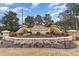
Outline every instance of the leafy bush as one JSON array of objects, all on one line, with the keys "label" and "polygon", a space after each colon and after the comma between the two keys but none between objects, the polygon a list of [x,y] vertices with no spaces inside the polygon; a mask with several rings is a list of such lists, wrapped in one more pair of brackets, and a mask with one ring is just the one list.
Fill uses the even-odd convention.
[{"label": "leafy bush", "polygon": [[30,33],[32,36],[32,32],[27,32]]},{"label": "leafy bush", "polygon": [[51,34],[48,32],[46,32],[46,34]]},{"label": "leafy bush", "polygon": [[57,32],[56,28],[58,27],[55,25],[51,25],[50,29],[50,33],[53,34],[55,34]]},{"label": "leafy bush", "polygon": [[22,29],[21,27],[18,31],[18,33],[25,33],[29,32],[28,28],[24,27]]},{"label": "leafy bush", "polygon": [[27,30],[29,29],[25,28],[22,30],[24,34],[25,33],[29,31]]},{"label": "leafy bush", "polygon": [[36,35],[40,35],[40,32],[37,32]]}]

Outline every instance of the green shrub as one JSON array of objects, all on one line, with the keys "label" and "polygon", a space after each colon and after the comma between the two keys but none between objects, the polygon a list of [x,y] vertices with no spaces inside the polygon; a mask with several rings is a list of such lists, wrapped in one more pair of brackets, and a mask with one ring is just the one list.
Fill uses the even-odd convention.
[{"label": "green shrub", "polygon": [[51,34],[48,32],[46,32],[46,34]]},{"label": "green shrub", "polygon": [[40,35],[40,32],[37,32],[36,35]]},{"label": "green shrub", "polygon": [[53,34],[55,34],[57,31],[57,26],[55,25],[51,25],[50,29],[50,33]]},{"label": "green shrub", "polygon": [[32,35],[32,32],[26,32],[29,33]]}]

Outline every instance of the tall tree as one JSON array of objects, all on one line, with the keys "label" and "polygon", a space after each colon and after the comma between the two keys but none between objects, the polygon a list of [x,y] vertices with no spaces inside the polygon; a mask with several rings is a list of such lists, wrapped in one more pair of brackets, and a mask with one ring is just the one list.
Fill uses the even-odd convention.
[{"label": "tall tree", "polygon": [[69,10],[65,10],[65,11],[59,14],[59,17],[61,21],[68,20],[72,18],[74,18],[74,16]]},{"label": "tall tree", "polygon": [[68,10],[71,12],[72,12],[73,16],[74,15],[76,22],[76,30],[78,30],[78,20],[77,16],[79,16],[79,3],[70,3],[72,4],[69,3],[66,5]]},{"label": "tall tree", "polygon": [[37,25],[42,25],[43,23],[43,21],[42,16],[38,15],[37,15],[34,20],[36,26]]},{"label": "tall tree", "polygon": [[32,16],[27,16],[25,19],[25,24],[29,27],[33,27],[34,25],[34,17]]},{"label": "tall tree", "polygon": [[[79,25],[78,23],[79,23],[79,20],[78,19],[77,16],[79,16],[79,4],[78,3],[68,3],[66,4],[67,10],[66,10],[59,15],[63,17],[60,18],[62,20],[63,19],[64,21],[62,21],[58,23],[62,23],[62,22],[65,23],[65,24],[63,24],[64,26],[67,29],[67,28],[75,29],[78,30],[79,28],[78,25]],[[65,25],[66,24],[66,25]]]},{"label": "tall tree", "polygon": [[51,20],[51,18],[50,14],[46,14],[44,17],[44,22],[45,26],[51,26],[49,25],[53,24],[53,20]]},{"label": "tall tree", "polygon": [[78,12],[79,8],[79,3],[67,3],[66,8],[67,6],[67,10],[68,10],[74,14],[79,15],[79,10]]},{"label": "tall tree", "polygon": [[19,21],[18,23],[19,19],[17,18],[17,14],[15,12],[9,11],[10,12],[6,12],[2,18],[2,21],[3,27],[5,30],[16,31],[18,28],[19,30]]},{"label": "tall tree", "polygon": [[61,21],[56,22],[56,25],[61,26],[59,27],[63,30],[68,30],[73,29],[73,31],[76,27],[75,28],[76,24],[75,25],[76,21],[77,20],[73,19],[69,20],[71,19],[67,20]]}]

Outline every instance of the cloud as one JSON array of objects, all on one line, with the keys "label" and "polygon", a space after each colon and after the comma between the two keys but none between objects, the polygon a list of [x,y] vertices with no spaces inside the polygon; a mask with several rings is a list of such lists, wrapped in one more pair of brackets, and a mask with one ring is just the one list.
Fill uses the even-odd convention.
[{"label": "cloud", "polygon": [[2,6],[4,7],[0,7],[0,13],[3,13],[7,11],[11,11],[16,12],[16,13],[21,12],[22,8],[24,12],[25,11],[30,10],[28,8],[22,7],[10,8],[6,6]]},{"label": "cloud", "polygon": [[47,14],[50,14],[51,12],[52,11],[47,11]]},{"label": "cloud", "polygon": [[4,5],[13,5],[15,3],[4,3]]},{"label": "cloud", "polygon": [[52,18],[54,21],[55,22],[59,20],[58,15],[59,17],[59,12],[55,12],[57,13],[51,13]]},{"label": "cloud", "polygon": [[9,6],[15,4],[13,3],[0,3],[0,13],[3,13],[7,11],[12,10],[12,8],[11,10]]},{"label": "cloud", "polygon": [[65,10],[66,10],[67,6],[66,8],[66,4],[62,4],[64,5],[55,6],[54,9],[60,10],[58,9]]},{"label": "cloud", "polygon": [[0,3],[0,6],[9,6],[15,4],[13,3]]},{"label": "cloud", "polygon": [[66,4],[62,4],[64,5],[56,6],[53,8],[55,11],[56,12],[52,13],[52,15],[61,13],[62,12],[66,10]]},{"label": "cloud", "polygon": [[51,15],[52,17],[56,15],[58,15],[58,11],[57,13],[51,13]]},{"label": "cloud", "polygon": [[0,20],[4,15],[5,11],[8,11],[9,9],[9,7],[0,7]]},{"label": "cloud", "polygon": [[0,7],[0,13],[4,13],[5,11],[9,11],[10,10],[9,7]]},{"label": "cloud", "polygon": [[25,11],[29,10],[30,9],[23,7],[17,7],[13,9],[12,10],[12,11],[17,12],[21,12],[22,8],[24,12]]},{"label": "cloud", "polygon": [[0,20],[1,18],[1,17],[4,15],[0,13]]},{"label": "cloud", "polygon": [[57,6],[61,3],[52,3],[47,6],[50,8],[54,6]]},{"label": "cloud", "polygon": [[32,3],[31,9],[33,9],[39,6],[40,3]]},{"label": "cloud", "polygon": [[63,12],[60,10],[54,13],[49,14],[53,17],[52,18],[55,22],[59,20],[58,15],[59,17],[59,13]]},{"label": "cloud", "polygon": [[51,13],[51,16],[58,15],[60,15],[58,14],[64,11],[62,10],[56,10],[56,12]]},{"label": "cloud", "polygon": [[57,20],[55,19],[60,20],[58,18],[59,14],[67,9],[66,6],[66,4],[61,4],[63,5],[55,5],[53,8],[53,12],[51,11],[47,11],[51,13],[50,14],[55,21]]}]

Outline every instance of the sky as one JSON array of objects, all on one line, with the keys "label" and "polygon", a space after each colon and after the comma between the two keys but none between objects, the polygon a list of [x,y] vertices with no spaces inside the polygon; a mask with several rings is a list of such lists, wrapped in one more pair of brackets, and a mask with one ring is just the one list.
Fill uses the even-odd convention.
[{"label": "sky", "polygon": [[66,10],[67,8],[66,9],[66,4],[64,3],[0,3],[0,18],[4,16],[4,13],[6,13],[6,11],[12,11],[17,13],[17,17],[20,19],[19,22],[20,23],[22,23],[22,7],[23,9],[23,21],[25,17],[30,16],[34,16],[39,15],[44,16],[46,14],[50,14],[52,18],[53,21],[54,19],[54,22],[59,21],[59,17],[58,19],[59,13],[60,13]]}]

